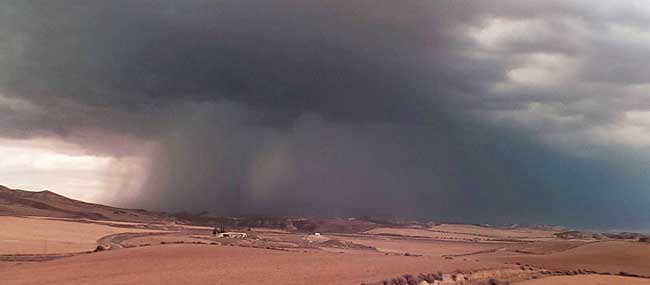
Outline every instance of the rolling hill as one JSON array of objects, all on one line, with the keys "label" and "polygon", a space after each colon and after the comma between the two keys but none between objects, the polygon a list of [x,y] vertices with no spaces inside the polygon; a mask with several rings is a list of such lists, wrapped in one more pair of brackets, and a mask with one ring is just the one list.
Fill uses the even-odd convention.
[{"label": "rolling hill", "polygon": [[126,209],[85,202],[68,198],[50,191],[39,191],[37,192],[13,189],[0,185],[0,215],[23,216],[41,216],[63,218],[84,218],[94,220],[106,220],[136,222],[146,222],[163,221],[169,218],[167,214],[137,209]]}]

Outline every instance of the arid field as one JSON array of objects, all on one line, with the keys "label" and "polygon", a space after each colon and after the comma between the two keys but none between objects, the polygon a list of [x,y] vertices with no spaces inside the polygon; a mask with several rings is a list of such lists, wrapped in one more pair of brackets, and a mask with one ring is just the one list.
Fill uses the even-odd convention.
[{"label": "arid field", "polygon": [[50,193],[0,189],[3,210],[0,220],[0,284],[308,284],[515,284],[536,285],[559,284],[650,284],[650,244],[631,239],[564,238],[558,227],[498,227],[458,224],[433,224],[355,219],[255,218],[229,218],[200,215],[177,216],[84,203]]},{"label": "arid field", "polygon": [[583,285],[587,284],[592,285],[646,285],[650,283],[645,279],[617,276],[591,275],[580,275],[578,276],[555,276],[542,279],[528,280],[516,284],[527,285]]},{"label": "arid field", "polygon": [[37,254],[60,253],[73,253],[94,250],[97,245],[97,240],[105,236],[121,233],[129,233],[162,232],[155,230],[149,230],[133,228],[123,228],[107,226],[102,224],[73,222],[72,221],[54,220],[39,218],[28,218],[20,217],[0,216],[0,254]]},{"label": "arid field", "polygon": [[[233,246],[187,245],[160,245],[111,251],[67,258],[44,263],[18,266],[1,273],[6,284],[63,284],[67,282],[78,284],[122,284],[130,282],[134,284],[258,284],[262,283],[275,284],[309,284],[313,282],[324,284],[357,284],[361,282],[398,276],[407,273],[427,272],[435,270],[452,271],[456,269],[473,270],[486,266],[467,262],[444,262],[438,258],[428,257],[389,256],[378,253],[356,253],[342,254],[316,250],[302,251],[284,251],[268,249],[259,249]],[[85,264],[93,264],[88,268]]]}]

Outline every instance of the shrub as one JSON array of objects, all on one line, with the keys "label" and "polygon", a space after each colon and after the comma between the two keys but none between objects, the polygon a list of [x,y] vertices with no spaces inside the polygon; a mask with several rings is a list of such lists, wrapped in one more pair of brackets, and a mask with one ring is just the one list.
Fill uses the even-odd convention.
[{"label": "shrub", "polygon": [[403,276],[406,281],[408,285],[417,285],[417,282],[413,275],[407,274],[403,275]]},{"label": "shrub", "polygon": [[436,280],[433,274],[429,274],[425,275],[424,274],[420,274],[419,277],[420,279],[424,280],[429,283],[433,283]]},{"label": "shrub", "polygon": [[441,281],[443,281],[443,273],[439,271],[438,271],[435,276],[435,279]]}]

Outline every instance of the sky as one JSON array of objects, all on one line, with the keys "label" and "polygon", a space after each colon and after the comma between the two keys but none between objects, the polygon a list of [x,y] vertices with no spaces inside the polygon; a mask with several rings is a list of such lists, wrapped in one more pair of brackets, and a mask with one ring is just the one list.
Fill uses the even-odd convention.
[{"label": "sky", "polygon": [[349,1],[228,1],[72,1],[0,1],[0,184],[15,188],[52,191],[87,201],[167,211],[210,211],[226,215],[370,216],[479,223],[543,223],[596,228],[650,229],[650,64],[650,4],[646,1]]}]

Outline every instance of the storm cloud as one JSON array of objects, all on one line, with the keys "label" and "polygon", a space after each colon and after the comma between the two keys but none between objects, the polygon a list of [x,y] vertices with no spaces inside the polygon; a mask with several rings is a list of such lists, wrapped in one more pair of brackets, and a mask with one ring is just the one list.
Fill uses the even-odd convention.
[{"label": "storm cloud", "polygon": [[650,131],[650,73],[650,6],[642,1],[500,1],[193,1],[5,1],[0,4],[0,136],[7,139],[54,138],[83,146],[88,152],[114,156],[142,156],[148,160],[141,187],[132,193],[113,192],[117,204],[175,211],[212,211],[227,214],[323,215],[328,216],[368,215],[492,223],[546,223],[598,227],[649,227],[647,214]]}]

